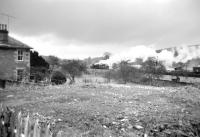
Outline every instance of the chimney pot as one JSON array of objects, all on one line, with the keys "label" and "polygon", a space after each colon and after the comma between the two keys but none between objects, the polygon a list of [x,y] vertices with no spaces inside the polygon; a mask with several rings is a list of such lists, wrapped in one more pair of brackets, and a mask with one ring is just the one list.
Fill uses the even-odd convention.
[{"label": "chimney pot", "polygon": [[5,24],[0,24],[0,41],[8,41],[8,36],[7,25]]}]

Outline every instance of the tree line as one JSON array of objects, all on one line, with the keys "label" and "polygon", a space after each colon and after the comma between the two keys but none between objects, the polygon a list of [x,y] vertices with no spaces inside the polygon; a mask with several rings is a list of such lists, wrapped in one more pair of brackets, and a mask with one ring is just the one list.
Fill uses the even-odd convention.
[{"label": "tree line", "polygon": [[[68,60],[64,59],[64,60],[60,59],[57,57],[52,55],[44,58],[40,56],[39,55],[36,51],[32,52],[31,53],[31,67],[33,72],[37,72],[34,75],[36,76],[38,80],[42,80],[46,77],[47,78],[52,82],[56,84],[60,84],[65,83],[67,79],[69,80],[69,84],[71,84],[75,83],[75,78],[81,76],[82,74],[87,72],[87,67],[88,67],[85,61],[79,60]],[[164,74],[166,74],[166,69],[163,63],[155,58],[156,57],[149,57],[148,59],[144,61],[143,59],[139,58],[136,59],[135,62],[130,62],[130,60],[124,60],[119,63],[114,63],[110,69],[106,72],[105,77],[109,81],[112,79],[123,82],[123,83],[132,82],[147,82],[145,81],[151,82],[156,79],[159,79]],[[108,54],[106,54],[105,57],[109,58]]]},{"label": "tree line", "polygon": [[151,82],[156,79],[158,79],[163,76],[162,75],[166,73],[166,69],[162,61],[158,61],[155,57],[149,57],[147,60],[143,61],[143,59],[139,58],[133,63],[128,60],[124,60],[117,64],[115,62],[112,66],[112,70],[111,68],[105,75],[105,78],[107,78],[109,82],[112,79],[116,79],[114,80],[120,81],[126,84],[128,82],[140,83],[143,82]]},{"label": "tree line", "polygon": [[68,78],[71,81],[68,83],[73,84],[75,81],[75,77],[81,76],[83,72],[86,72],[87,68],[85,63],[83,61],[79,60],[62,60],[55,56],[49,55],[51,56],[46,57],[46,60],[35,51],[31,51],[31,74],[33,75],[36,82],[39,81],[43,80],[44,78],[48,78],[49,80],[50,81],[56,84],[61,84],[65,82]]}]

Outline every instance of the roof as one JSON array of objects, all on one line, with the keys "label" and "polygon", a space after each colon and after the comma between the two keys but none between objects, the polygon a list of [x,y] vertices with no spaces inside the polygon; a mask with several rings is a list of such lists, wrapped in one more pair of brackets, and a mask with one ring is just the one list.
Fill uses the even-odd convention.
[{"label": "roof", "polygon": [[15,39],[15,38],[8,36],[8,41],[0,41],[0,48],[15,48],[13,49],[18,48],[29,49],[33,49],[31,47],[24,43],[20,41]]}]

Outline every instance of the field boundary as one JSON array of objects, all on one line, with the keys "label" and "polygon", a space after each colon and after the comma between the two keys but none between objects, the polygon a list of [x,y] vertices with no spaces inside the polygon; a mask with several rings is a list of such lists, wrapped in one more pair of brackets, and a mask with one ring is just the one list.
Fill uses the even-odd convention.
[{"label": "field boundary", "polygon": [[[50,129],[50,123],[44,122],[39,121],[38,119],[34,119],[30,118],[29,113],[27,116],[23,116],[21,112],[22,111],[16,112],[14,110],[4,106],[1,103],[0,110],[0,137],[52,137],[53,134]],[[60,132],[57,132],[59,133],[55,136],[57,137],[61,137]]]}]

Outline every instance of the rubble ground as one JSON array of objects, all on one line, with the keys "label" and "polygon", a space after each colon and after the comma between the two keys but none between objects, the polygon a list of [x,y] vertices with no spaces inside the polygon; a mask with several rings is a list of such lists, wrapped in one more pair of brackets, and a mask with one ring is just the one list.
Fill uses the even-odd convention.
[{"label": "rubble ground", "polygon": [[33,117],[39,118],[42,121],[46,121],[50,122],[52,131],[56,132],[60,131],[63,137],[70,136],[79,137],[92,137],[94,136],[117,137],[121,136],[126,137],[139,137],[143,136],[162,137],[174,136],[187,137],[195,137],[200,136],[200,90],[191,86],[169,87],[159,87],[147,86],[136,84],[104,84],[82,83],[71,85],[67,85],[39,87],[35,86],[33,87],[27,86],[9,87],[4,90],[0,90],[0,102],[12,108],[16,108],[18,110],[22,110],[24,114],[28,113]]}]

